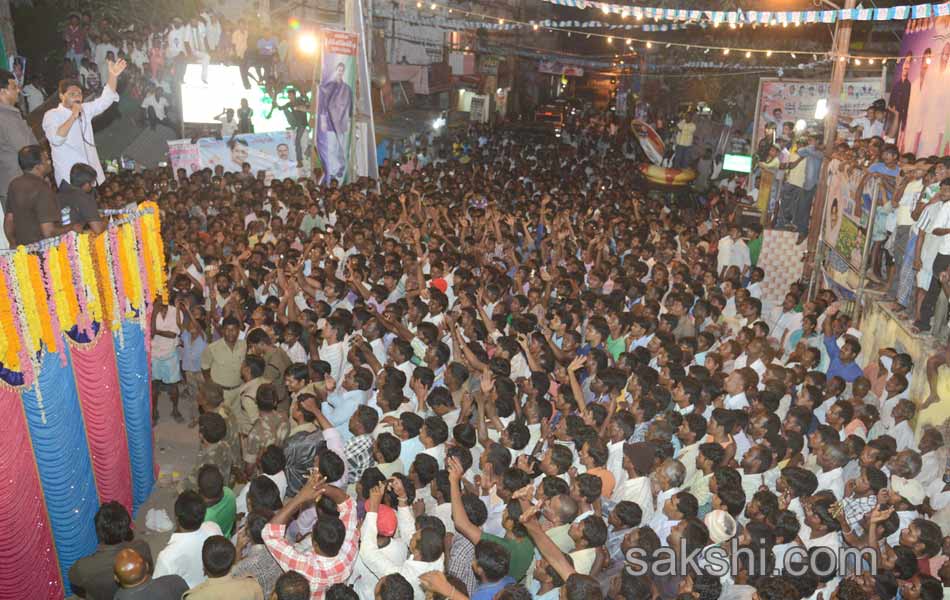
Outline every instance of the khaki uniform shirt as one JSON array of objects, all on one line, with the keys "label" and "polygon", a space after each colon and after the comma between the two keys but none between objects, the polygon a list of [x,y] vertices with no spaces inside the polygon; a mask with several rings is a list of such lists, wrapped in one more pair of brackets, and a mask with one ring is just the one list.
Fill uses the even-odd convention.
[{"label": "khaki uniform shirt", "polygon": [[247,352],[246,342],[238,339],[232,350],[223,339],[219,339],[206,347],[201,356],[201,370],[209,370],[212,381],[226,389],[234,389],[242,384],[240,371]]},{"label": "khaki uniform shirt", "polygon": [[263,591],[256,579],[252,577],[233,577],[229,575],[221,578],[210,578],[183,594],[182,600],[218,600],[222,599],[233,600],[264,600]]}]

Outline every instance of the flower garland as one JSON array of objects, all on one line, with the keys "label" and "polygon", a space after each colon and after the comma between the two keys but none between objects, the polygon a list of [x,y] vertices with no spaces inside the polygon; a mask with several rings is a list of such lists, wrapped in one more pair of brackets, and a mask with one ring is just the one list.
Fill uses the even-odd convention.
[{"label": "flower garland", "polygon": [[47,351],[51,351],[57,347],[56,340],[56,335],[60,333],[58,329],[54,329],[52,311],[49,307],[44,275],[41,268],[40,257],[34,254],[27,254],[27,263],[31,290],[32,290],[40,325],[40,338]]},{"label": "flower garland", "polygon": [[65,237],[64,245],[70,267],[70,276],[78,302],[77,324],[80,331],[86,334],[88,339],[92,339],[92,330],[86,294],[81,275],[81,267],[78,254],[76,242],[76,233],[71,233]]},{"label": "flower garland", "polygon": [[142,236],[141,222],[138,218],[134,223],[133,228],[134,234],[133,238],[136,254],[136,262],[138,269],[138,283],[142,288],[141,292],[142,296],[138,312],[138,317],[140,326],[146,334],[147,339],[151,337],[150,326],[150,318],[148,317],[146,308],[151,305],[154,298],[154,293],[150,288],[150,283],[146,266],[147,262],[144,255],[144,243]]},{"label": "flower garland", "polygon": [[0,257],[0,361],[6,369],[13,371],[19,371],[20,367],[20,339],[17,333],[14,310],[11,300],[14,296],[14,292],[8,283],[10,279],[7,275],[9,266],[5,258]]},{"label": "flower garland", "polygon": [[48,251],[44,254],[43,285],[48,299],[50,322],[54,335],[52,348],[58,353],[62,367],[66,367],[68,362],[63,343],[63,329],[59,317],[60,311],[59,306],[65,305],[65,300],[59,297],[63,290],[57,290],[56,280],[52,275],[59,270],[57,261],[53,259],[53,253]]},{"label": "flower garland", "polygon": [[104,244],[107,269],[107,282],[115,282],[109,286],[112,294],[111,302],[114,308],[111,323],[112,330],[118,333],[120,348],[124,348],[124,336],[120,321],[124,316],[125,308],[127,304],[121,271],[116,261],[117,249],[117,233],[115,228],[109,228],[108,233],[108,243]]},{"label": "flower garland", "polygon": [[61,320],[67,331],[77,324],[79,312],[79,306],[76,293],[73,288],[71,268],[66,246],[59,244],[50,249],[51,252],[55,251],[56,258],[59,264],[59,286],[63,289],[67,311],[65,317],[61,315]]},{"label": "flower garland", "polygon": [[121,228],[110,228],[109,233],[110,250],[118,300],[117,314],[118,318],[122,319],[130,315],[133,302],[131,295],[134,290],[130,288],[129,272],[127,258],[122,251]]},{"label": "flower garland", "polygon": [[152,286],[153,279],[150,275],[148,266],[149,264],[145,257],[145,243],[141,221],[140,218],[134,222],[134,238],[139,274],[139,278],[143,288],[143,300],[150,302],[155,298],[155,290]]},{"label": "flower garland", "polygon": [[103,314],[103,322],[108,324],[111,330],[115,330],[116,316],[115,291],[109,268],[111,261],[108,255],[108,234],[97,236],[95,240],[95,266],[96,270],[95,279],[101,290],[101,294]]},{"label": "flower garland", "polygon": [[119,244],[124,271],[123,274],[131,309],[143,309],[143,285],[141,281],[134,236],[134,231],[130,223],[126,223],[120,226],[119,235]]},{"label": "flower garland", "polygon": [[103,310],[101,302],[95,270],[93,264],[90,240],[89,234],[82,234],[78,236],[79,277],[87,292],[87,306],[91,320],[103,324]]},{"label": "flower garland", "polygon": [[[20,342],[18,350],[19,360],[19,366],[24,378],[24,384],[29,387],[34,381],[36,372],[39,368],[36,349],[32,344],[28,321],[24,308],[22,281],[18,274],[17,258],[25,259],[26,251],[21,245],[14,255],[12,265],[6,260],[0,261],[0,266],[6,279],[11,298],[14,329]],[[37,385],[37,400],[40,406],[42,420],[45,425],[45,411],[42,404],[42,398],[40,390]]]},{"label": "flower garland", "polygon": [[[145,284],[142,280],[142,270],[139,264],[136,235],[134,226],[130,223],[125,223],[122,227],[120,238],[120,242],[122,242],[123,256],[127,264],[127,268],[129,273],[129,279],[126,280],[131,293],[135,300],[133,306],[137,309],[144,309],[146,298]],[[143,315],[144,311],[140,310]]]},{"label": "flower garland", "polygon": [[150,280],[150,288],[154,294],[161,296],[164,303],[168,301],[167,279],[165,275],[166,266],[163,242],[161,236],[161,223],[159,207],[155,202],[144,202],[139,205],[140,210],[144,211],[139,220],[141,224],[141,237],[145,247],[145,253]]},{"label": "flower garland", "polygon": [[30,273],[28,254],[24,246],[20,246],[14,254],[14,271],[20,298],[29,301],[21,302],[20,306],[23,314],[23,332],[31,355],[38,351],[41,345],[42,325],[35,300],[42,290],[34,290]]}]

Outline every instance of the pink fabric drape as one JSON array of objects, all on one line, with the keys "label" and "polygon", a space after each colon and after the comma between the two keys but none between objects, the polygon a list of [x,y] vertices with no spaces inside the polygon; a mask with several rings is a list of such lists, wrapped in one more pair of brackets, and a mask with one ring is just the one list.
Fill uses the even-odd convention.
[{"label": "pink fabric drape", "polygon": [[0,413],[3,417],[3,432],[0,436],[0,496],[0,566],[0,598],[21,598],[25,592],[32,598],[57,600],[64,597],[64,589],[35,461],[19,394],[8,388],[0,386]]},{"label": "pink fabric drape", "polygon": [[86,431],[100,503],[116,500],[125,506],[129,513],[133,514],[133,495],[129,453],[118,374],[112,335],[107,331],[101,332],[93,343],[78,345],[73,343],[70,348],[75,379],[85,421]]}]

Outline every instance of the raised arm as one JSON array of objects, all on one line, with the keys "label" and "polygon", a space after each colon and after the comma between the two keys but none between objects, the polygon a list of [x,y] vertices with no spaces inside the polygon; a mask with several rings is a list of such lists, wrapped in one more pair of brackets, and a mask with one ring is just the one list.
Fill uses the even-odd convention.
[{"label": "raised arm", "polygon": [[481,530],[470,521],[463,507],[460,485],[463,473],[463,469],[460,463],[456,457],[450,457],[445,461],[449,476],[451,493],[452,516],[456,531],[460,533],[470,540],[472,544],[477,544],[481,538]]}]

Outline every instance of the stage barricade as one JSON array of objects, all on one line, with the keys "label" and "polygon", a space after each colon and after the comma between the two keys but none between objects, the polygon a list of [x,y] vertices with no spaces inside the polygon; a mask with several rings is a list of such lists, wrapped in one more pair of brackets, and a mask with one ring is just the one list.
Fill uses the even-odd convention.
[{"label": "stage barricade", "polygon": [[149,381],[150,309],[156,296],[166,296],[164,257],[158,207],[148,202],[131,211],[106,211],[113,220],[101,235],[71,233],[34,244],[0,252],[0,410],[4,416],[0,447],[0,478],[5,484],[0,492],[0,598],[22,597],[60,599],[70,593],[67,572],[76,560],[94,551],[97,545],[93,519],[101,503],[116,500],[133,514],[147,499],[155,482]]}]

